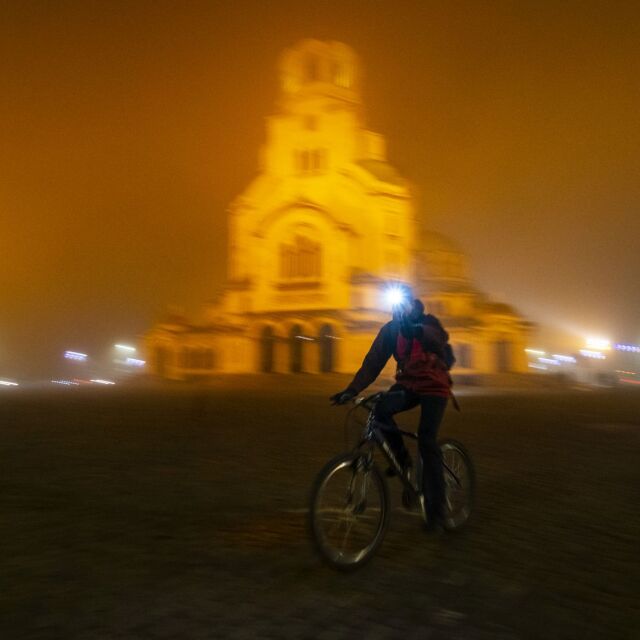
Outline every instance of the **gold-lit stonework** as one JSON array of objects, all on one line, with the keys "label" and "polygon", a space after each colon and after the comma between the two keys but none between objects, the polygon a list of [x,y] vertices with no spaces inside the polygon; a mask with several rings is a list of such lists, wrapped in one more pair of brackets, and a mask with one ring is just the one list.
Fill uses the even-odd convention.
[{"label": "gold-lit stonework", "polygon": [[469,283],[465,256],[443,235],[418,232],[410,186],[387,162],[384,137],[363,127],[358,59],[350,48],[340,43],[305,40],[283,54],[280,64],[281,93],[277,113],[267,120],[267,140],[260,154],[260,174],[229,206],[229,252],[228,279],[222,298],[205,308],[199,323],[172,316],[151,329],[146,336],[147,361],[154,375],[175,380],[195,379],[215,373],[282,372],[355,372],[380,327],[390,318],[382,294],[388,282],[410,282],[432,313],[440,316],[449,332],[459,361],[455,370],[462,374],[525,371],[525,336],[528,326],[510,307],[490,302]]}]

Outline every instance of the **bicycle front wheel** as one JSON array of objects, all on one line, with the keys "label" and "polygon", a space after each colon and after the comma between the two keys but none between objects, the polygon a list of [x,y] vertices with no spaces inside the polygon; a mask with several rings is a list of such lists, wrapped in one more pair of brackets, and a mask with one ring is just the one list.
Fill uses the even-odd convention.
[{"label": "bicycle front wheel", "polygon": [[356,452],[338,456],[327,463],[317,476],[312,491],[310,509],[310,521],[312,538],[322,558],[332,567],[342,570],[353,570],[371,558],[382,541],[389,521],[389,502],[387,485],[380,471],[370,460],[366,454]]},{"label": "bicycle front wheel", "polygon": [[451,439],[440,441],[445,485],[445,500],[444,527],[448,530],[455,530],[465,524],[471,514],[475,497],[475,474],[471,458],[461,443]]}]

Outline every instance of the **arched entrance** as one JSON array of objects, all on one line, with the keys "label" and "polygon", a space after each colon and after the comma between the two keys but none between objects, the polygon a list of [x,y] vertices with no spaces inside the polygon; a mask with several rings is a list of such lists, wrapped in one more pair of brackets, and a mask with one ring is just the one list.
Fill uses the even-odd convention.
[{"label": "arched entrance", "polygon": [[326,373],[334,371],[335,361],[335,353],[334,355],[335,341],[331,325],[325,323],[321,328],[319,334],[320,363],[320,373]]},{"label": "arched entrance", "polygon": [[496,371],[499,373],[505,373],[511,371],[511,343],[506,340],[500,340],[495,343]]},{"label": "arched entrance", "polygon": [[291,327],[289,336],[290,354],[290,359],[289,368],[291,373],[298,373],[302,372],[303,366],[303,341],[301,338],[302,329],[300,325],[296,324]]},{"label": "arched entrance", "polygon": [[264,373],[269,373],[273,372],[274,366],[274,348],[275,338],[272,326],[267,325],[263,328],[260,339],[260,371]]}]

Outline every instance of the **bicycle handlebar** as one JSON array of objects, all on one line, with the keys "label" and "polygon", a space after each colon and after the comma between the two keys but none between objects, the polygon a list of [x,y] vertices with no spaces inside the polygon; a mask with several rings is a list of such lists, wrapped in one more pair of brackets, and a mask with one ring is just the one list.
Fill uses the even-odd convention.
[{"label": "bicycle handlebar", "polygon": [[352,401],[356,407],[359,406],[363,406],[368,409],[372,411],[375,406],[382,398],[395,395],[399,395],[403,393],[402,391],[380,391],[365,397],[361,396],[354,399]]}]

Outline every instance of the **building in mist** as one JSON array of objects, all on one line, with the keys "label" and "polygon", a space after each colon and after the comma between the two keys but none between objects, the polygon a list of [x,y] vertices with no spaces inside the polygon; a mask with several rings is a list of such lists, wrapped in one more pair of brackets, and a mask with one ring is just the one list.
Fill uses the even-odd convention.
[{"label": "building in mist", "polygon": [[408,282],[448,329],[458,361],[455,370],[458,374],[483,374],[526,371],[525,343],[529,324],[508,305],[491,301],[472,285],[466,258],[454,242],[437,233],[420,231],[409,185],[387,161],[384,137],[365,128],[361,111],[360,75],[357,57],[345,44],[305,40],[283,54],[280,63],[280,96],[277,113],[268,119],[266,142],[260,153],[260,174],[229,206],[228,282],[219,300],[206,306],[198,322],[172,316],[154,326],[144,338],[151,373],[174,380],[195,379],[215,373],[276,372],[355,372],[380,327],[390,318],[382,295],[389,282]]}]

